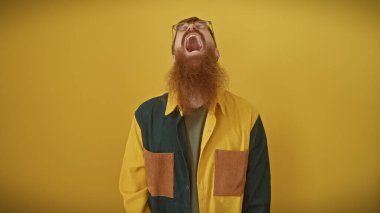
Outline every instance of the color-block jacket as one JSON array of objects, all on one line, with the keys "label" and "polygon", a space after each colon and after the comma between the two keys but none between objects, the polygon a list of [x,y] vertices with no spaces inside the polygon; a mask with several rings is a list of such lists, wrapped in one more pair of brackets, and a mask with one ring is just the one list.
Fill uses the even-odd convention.
[{"label": "color-block jacket", "polygon": [[[201,141],[200,154],[197,172],[197,184],[200,213],[218,213],[251,212],[258,213],[270,211],[270,173],[267,143],[264,128],[258,112],[247,102],[241,98],[225,90],[215,105],[208,111]],[[120,191],[123,197],[126,213],[152,212],[163,213],[169,212],[178,213],[190,213],[191,204],[190,179],[186,157],[186,130],[182,114],[173,95],[166,93],[142,103],[135,112],[127,142],[120,178]]]}]

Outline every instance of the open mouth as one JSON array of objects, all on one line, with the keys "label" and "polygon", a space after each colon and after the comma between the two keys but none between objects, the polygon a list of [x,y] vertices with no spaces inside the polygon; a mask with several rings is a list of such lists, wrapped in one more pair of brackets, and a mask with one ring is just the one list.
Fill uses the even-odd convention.
[{"label": "open mouth", "polygon": [[203,46],[202,40],[201,39],[199,35],[191,34],[193,35],[189,35],[185,40],[185,43],[186,51],[190,53],[193,52],[198,52],[202,50]]}]

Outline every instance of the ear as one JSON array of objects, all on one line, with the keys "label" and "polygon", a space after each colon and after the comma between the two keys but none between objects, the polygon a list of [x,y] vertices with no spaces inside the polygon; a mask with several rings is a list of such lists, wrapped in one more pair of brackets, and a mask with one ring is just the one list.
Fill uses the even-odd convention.
[{"label": "ear", "polygon": [[172,63],[175,64],[175,55],[173,53],[172,58]]},{"label": "ear", "polygon": [[219,52],[217,48],[215,48],[215,54],[216,60],[217,62],[220,56]]}]

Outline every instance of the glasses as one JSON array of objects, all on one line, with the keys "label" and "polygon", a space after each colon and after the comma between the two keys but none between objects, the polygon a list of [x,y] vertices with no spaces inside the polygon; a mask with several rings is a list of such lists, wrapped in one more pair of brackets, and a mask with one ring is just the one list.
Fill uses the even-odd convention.
[{"label": "glasses", "polygon": [[187,30],[191,23],[192,24],[193,24],[195,28],[199,30],[204,29],[210,29],[213,34],[213,29],[212,22],[210,21],[195,21],[197,22],[187,23],[180,23],[173,25],[172,26],[172,38],[173,40],[176,33],[177,32],[183,32]]}]

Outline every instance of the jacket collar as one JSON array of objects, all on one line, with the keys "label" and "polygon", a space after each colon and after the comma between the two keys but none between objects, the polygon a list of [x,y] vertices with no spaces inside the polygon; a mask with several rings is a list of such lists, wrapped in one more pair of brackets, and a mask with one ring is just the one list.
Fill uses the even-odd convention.
[{"label": "jacket collar", "polygon": [[[171,92],[168,92],[168,97],[166,106],[165,115],[166,116],[173,112],[177,107],[182,117],[183,115],[183,113],[179,106],[178,101],[175,94]],[[212,114],[215,114],[217,106],[218,107],[219,107],[223,115],[224,113],[225,115],[225,110],[224,95],[225,91],[223,89],[219,94],[217,98],[216,103],[211,106],[209,110]]]}]

